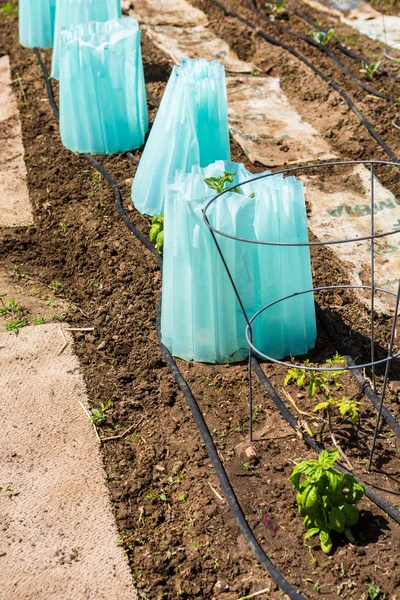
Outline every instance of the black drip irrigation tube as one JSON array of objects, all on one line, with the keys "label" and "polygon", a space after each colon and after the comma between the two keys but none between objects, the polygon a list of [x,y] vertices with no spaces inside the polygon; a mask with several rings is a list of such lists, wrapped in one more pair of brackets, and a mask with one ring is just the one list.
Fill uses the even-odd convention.
[{"label": "black drip irrigation tube", "polygon": [[237,19],[255,32],[260,37],[271,44],[283,48],[301,61],[312,70],[341,96],[360,121],[366,128],[375,141],[378,143],[393,162],[399,162],[399,159],[389,146],[361,112],[345,91],[333,80],[293,47],[268,34],[246,18],[225,6],[220,0],[210,0],[228,15]]},{"label": "black drip irrigation tube", "polygon": [[[341,52],[349,57],[362,63],[369,65],[373,62],[343,45],[337,37],[333,36],[333,40],[336,46]],[[290,10],[297,16],[301,19],[305,21],[315,29],[320,31],[324,31],[313,19],[309,17],[305,14],[297,9],[291,8]],[[389,71],[380,67],[377,70],[378,73],[394,80],[400,83],[400,77],[390,71]]]},{"label": "black drip irrigation tube", "polygon": [[[239,502],[220,458],[201,410],[187,383],[168,349],[161,341],[161,297],[156,312],[156,333],[162,357],[169,368],[185,398],[205,445],[207,451],[232,514],[255,556],[281,590],[287,594],[291,600],[308,600],[296,589],[281,575],[262,548],[248,522]],[[137,237],[154,256],[161,270],[163,266],[163,260],[153,245],[139,230],[131,221],[123,209],[120,191],[116,183],[106,169],[96,160],[84,153],[84,158],[90,162],[106,180],[113,190],[117,211],[130,231]],[[295,417],[288,409],[276,392],[257,360],[253,356],[252,365],[261,383],[281,414],[294,430],[299,431],[298,423]],[[339,463],[338,467],[342,472],[352,474],[358,482],[364,486],[366,496],[400,525],[400,513],[395,507],[374,491],[370,487]],[[35,53],[44,76],[49,99],[55,118],[59,120],[59,112],[54,99],[51,83],[45,66],[38,51],[35,47]],[[302,431],[302,436],[306,443],[318,453],[323,449],[306,433]],[[148,96],[157,107],[158,102],[148,91]],[[138,162],[131,153],[127,153],[127,157],[134,162]]]},{"label": "black drip irrigation tube", "polygon": [[370,94],[387,101],[396,104],[396,100],[389,95],[378,91],[363,82],[345,65],[344,65],[331,49],[315,40],[309,36],[299,33],[287,27],[278,21],[273,21],[266,15],[261,12],[258,8],[256,0],[250,0],[251,8],[255,14],[272,26],[307,43],[323,52],[332,59],[335,64],[347,75],[359,85],[359,86]]}]

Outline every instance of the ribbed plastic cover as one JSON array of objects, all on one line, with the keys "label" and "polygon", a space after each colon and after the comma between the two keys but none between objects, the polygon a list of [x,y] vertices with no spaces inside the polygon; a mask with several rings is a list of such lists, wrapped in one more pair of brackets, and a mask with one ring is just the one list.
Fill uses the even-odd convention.
[{"label": "ribbed plastic cover", "polygon": [[52,70],[51,77],[59,80],[60,70],[61,29],[68,28],[82,24],[86,24],[92,21],[98,21],[102,22],[114,19],[118,19],[122,17],[121,4],[121,0],[57,0],[54,39],[54,47],[52,59]]},{"label": "ribbed plastic cover", "polygon": [[21,45],[30,48],[38,47],[39,48],[51,48],[53,45],[56,5],[56,0],[19,0],[19,38]]},{"label": "ribbed plastic cover", "polygon": [[228,126],[227,97],[224,67],[217,61],[210,62],[203,60],[184,60],[179,67],[174,67],[164,93],[158,112],[143,153],[132,187],[132,199],[137,209],[142,213],[153,215],[162,214],[164,209],[164,198],[168,177],[173,176],[177,169],[187,172],[195,165],[204,167],[219,159],[230,160],[230,148]]},{"label": "ribbed plastic cover", "polygon": [[[236,172],[233,185],[253,177],[242,164],[218,161],[203,170],[195,166],[189,175],[178,171],[169,184],[165,202],[163,290],[162,299],[162,340],[172,354],[186,360],[214,363],[225,363],[241,360],[249,353],[245,335],[246,322],[209,230],[203,220],[202,212],[208,200],[216,194],[202,181],[206,177],[223,175],[223,171]],[[210,207],[209,216],[212,225],[227,234],[247,239],[273,242],[308,243],[308,236],[303,184],[293,177],[287,178],[277,175],[241,187],[243,194],[229,193],[222,196]],[[309,248],[269,246],[235,241],[215,234],[230,270],[249,318],[264,306],[286,295],[313,288]],[[316,335],[316,323],[313,294],[309,293],[280,303],[264,312],[255,322],[253,329],[253,340],[260,351],[276,359],[305,353],[314,346]]]},{"label": "ribbed plastic cover", "polygon": [[144,142],[144,137],[148,127],[148,113],[140,41],[140,28],[135,18],[124,18],[103,22],[92,22],[63,30],[61,35],[60,86],[60,131],[63,144],[69,149],[75,152],[97,154],[110,154],[127,151],[140,147]]}]

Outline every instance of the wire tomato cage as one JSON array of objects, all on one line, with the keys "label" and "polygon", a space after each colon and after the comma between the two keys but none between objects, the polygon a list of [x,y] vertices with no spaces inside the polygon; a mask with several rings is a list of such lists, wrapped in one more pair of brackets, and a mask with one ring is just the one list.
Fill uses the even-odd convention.
[{"label": "wire tomato cage", "polygon": [[[382,387],[379,396],[379,402],[368,466],[370,470],[376,444],[389,377],[391,362],[400,355],[400,351],[393,353],[400,300],[400,278],[395,292],[375,285],[376,274],[375,265],[376,243],[377,239],[400,234],[400,230],[397,229],[376,233],[374,212],[375,192],[375,170],[377,166],[388,166],[400,169],[400,162],[377,160],[354,160],[350,161],[335,161],[291,167],[258,176],[226,189],[212,198],[203,209],[203,219],[210,232],[233,289],[246,323],[246,338],[249,348],[248,364],[250,441],[254,441],[252,422],[253,407],[252,358],[257,356],[266,361],[291,368],[297,368],[306,371],[358,371],[362,369],[371,369],[372,390],[377,394],[376,377],[376,366],[384,365],[385,369]],[[278,175],[284,176],[304,173],[308,170],[320,170],[353,165],[363,165],[370,168],[370,234],[358,237],[297,243],[255,240],[237,237],[215,228],[210,222],[209,210],[223,195],[246,184]],[[298,296],[341,289],[369,291],[370,329],[370,360],[361,364],[355,362],[358,357],[349,357],[348,364],[344,367],[316,367],[279,360],[262,353],[254,342],[253,328],[258,318],[266,311],[278,304]],[[245,308],[239,291],[218,240],[218,235],[237,242],[269,246],[290,247],[327,247],[339,244],[352,244],[362,242],[369,242],[370,246],[369,260],[370,266],[370,285],[327,285],[299,291],[277,299],[261,308],[254,315],[249,315]],[[377,293],[385,294],[395,299],[394,307],[391,319],[390,338],[386,358],[376,359],[375,325],[374,321],[375,299]]]}]

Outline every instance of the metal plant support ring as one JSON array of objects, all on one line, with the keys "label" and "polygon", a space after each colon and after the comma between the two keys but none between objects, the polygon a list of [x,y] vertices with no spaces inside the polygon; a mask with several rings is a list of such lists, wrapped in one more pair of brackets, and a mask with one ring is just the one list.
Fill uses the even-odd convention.
[{"label": "metal plant support ring", "polygon": [[[374,178],[374,167],[381,165],[392,166],[400,168],[400,162],[376,160],[359,160],[357,161],[346,161],[328,162],[287,168],[271,173],[260,175],[226,189],[212,198],[206,205],[203,211],[203,220],[209,229],[246,322],[246,339],[249,345],[249,365],[248,369],[249,383],[249,415],[250,441],[256,441],[253,437],[252,417],[253,409],[252,376],[252,355],[257,355],[268,361],[292,368],[293,364],[267,356],[257,349],[256,345],[253,341],[253,322],[265,311],[279,303],[299,295],[310,293],[335,289],[357,289],[370,290],[370,309],[372,317],[370,329],[371,351],[371,358],[369,362],[362,364],[354,364],[338,368],[332,368],[310,367],[302,365],[294,365],[306,371],[332,371],[345,370],[349,371],[366,368],[370,368],[372,372],[372,386],[376,394],[376,376],[375,369],[377,365],[385,365],[385,373],[378,408],[373,440],[369,460],[369,470],[371,466],[379,429],[386,390],[392,360],[400,356],[400,351],[393,354],[393,349],[400,302],[400,277],[397,292],[375,286],[375,240],[391,235],[400,234],[400,230],[393,230],[380,233],[375,233],[374,203],[375,199]],[[369,167],[371,180],[370,189],[370,200],[371,212],[370,235],[356,238],[316,241],[305,243],[291,243],[254,240],[236,237],[215,228],[210,222],[208,215],[209,209],[219,198],[233,189],[249,183],[274,176],[280,174],[284,176],[308,170],[360,164]],[[263,307],[252,316],[248,315],[233,277],[216,236],[222,236],[240,242],[262,245],[284,247],[301,247],[328,246],[339,244],[357,243],[364,241],[370,241],[370,270],[371,276],[370,285],[343,285],[316,287],[312,289],[300,291],[276,300]],[[395,297],[395,306],[392,318],[391,333],[387,357],[378,361],[375,357],[375,333],[374,320],[375,296],[378,292]]]}]

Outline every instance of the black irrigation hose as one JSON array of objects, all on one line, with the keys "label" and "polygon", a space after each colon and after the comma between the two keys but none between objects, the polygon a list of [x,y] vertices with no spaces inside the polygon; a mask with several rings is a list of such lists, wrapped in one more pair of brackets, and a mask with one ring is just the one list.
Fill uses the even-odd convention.
[{"label": "black irrigation hose", "polygon": [[[219,456],[202,413],[187,383],[169,351],[163,344],[161,340],[161,298],[158,306],[156,318],[156,332],[162,355],[167,365],[170,369],[179,387],[184,395],[203,440],[211,461],[218,477],[221,487],[231,511],[249,546],[257,558],[278,586],[293,600],[306,600],[308,599],[292,586],[277,570],[262,548],[248,523]],[[107,171],[91,156],[84,154],[84,158],[90,162],[101,174],[111,186],[115,199],[117,211],[129,229],[155,256],[161,271],[163,264],[162,258],[151,243],[132,223],[122,208],[120,191],[116,183]],[[59,121],[59,113],[54,98],[47,70],[36,48],[35,53],[38,58],[41,69],[45,78],[48,95],[55,117]]]},{"label": "black irrigation hose", "polygon": [[[348,366],[355,366],[353,359],[348,355],[348,351],[336,331],[332,323],[327,317],[319,305],[315,303],[317,316],[321,324],[332,340],[337,351],[346,358]],[[380,401],[373,389],[371,387],[369,383],[358,369],[352,369],[351,372],[362,391],[371,402],[378,411],[380,407]],[[395,418],[387,408],[383,405],[382,410],[382,415],[386,422],[396,435],[400,438],[400,425]]]},{"label": "black irrigation hose", "polygon": [[357,83],[359,86],[370,94],[392,103],[396,104],[396,100],[389,95],[378,91],[363,82],[346,66],[340,60],[330,48],[316,41],[309,36],[297,32],[287,27],[278,21],[274,21],[264,14],[258,9],[256,0],[250,0],[252,11],[272,26],[301,40],[327,54],[341,70]]},{"label": "black irrigation hose", "polygon": [[282,48],[289,52],[301,61],[312,70],[341,96],[360,121],[366,128],[370,134],[390,158],[394,162],[399,162],[398,158],[388,145],[360,111],[345,91],[335,82],[299,52],[289,45],[268,34],[244,17],[232,10],[226,7],[223,3],[218,0],[210,0],[228,15],[237,19],[253,30],[256,34],[269,43]]},{"label": "black irrigation hose", "polygon": [[198,405],[186,381],[182,375],[169,351],[164,345],[161,340],[161,300],[158,306],[156,324],[157,336],[163,358],[170,369],[179,387],[184,395],[193,417],[202,437],[209,456],[217,474],[220,484],[230,509],[246,540],[256,557],[279,586],[292,600],[305,600],[305,597],[288,583],[286,579],[279,573],[262,548],[249,525],[235,494],[226,472],[222,464],[201,410]]},{"label": "black irrigation hose", "polygon": [[[339,39],[335,36],[333,36],[333,40],[337,48],[343,53],[349,57],[358,61],[365,64],[369,65],[373,62],[359,54],[351,50],[341,43]],[[300,11],[296,9],[291,8],[290,10],[297,16],[319,31],[325,31],[315,21]],[[379,67],[377,70],[378,73],[395,80],[400,82],[400,77],[391,72]]]},{"label": "black irrigation hose", "polygon": [[[156,321],[156,327],[157,337],[162,355],[184,396],[191,411],[197,427],[200,432],[211,461],[218,477],[223,492],[233,515],[246,540],[256,557],[279,587],[293,600],[308,600],[297,590],[279,573],[262,548],[248,523],[244,513],[236,496],[213,441],[203,415],[187,383],[169,351],[161,341],[161,299],[157,310]],[[84,156],[102,175],[110,185],[113,191],[118,212],[129,229],[154,255],[161,270],[163,262],[161,257],[150,242],[132,223],[122,208],[120,191],[116,183],[107,171],[94,159],[90,156],[85,154]],[[297,420],[289,411],[273,388],[264,372],[257,361],[253,358],[252,365],[261,382],[282,415],[294,429],[298,430]],[[367,485],[355,476],[356,480],[364,485],[367,496],[379,507],[392,517],[396,522],[400,523],[400,513],[388,502],[376,493]],[[34,49],[45,79],[50,102],[55,116],[58,121],[58,110],[54,100],[51,85],[46,68],[37,50]],[[304,440],[318,453],[323,449],[308,434],[303,433]],[[344,472],[351,473],[340,464],[339,468]]]}]

